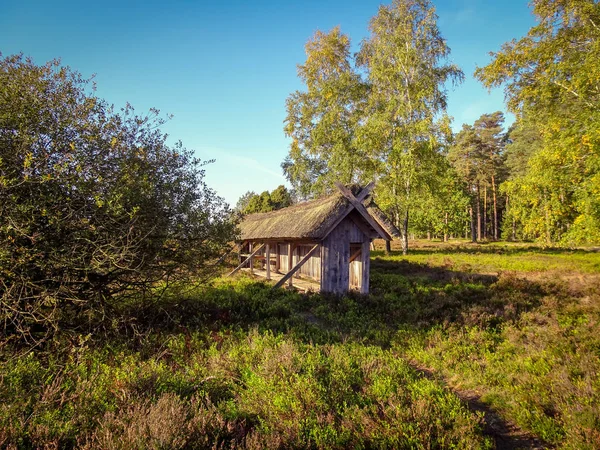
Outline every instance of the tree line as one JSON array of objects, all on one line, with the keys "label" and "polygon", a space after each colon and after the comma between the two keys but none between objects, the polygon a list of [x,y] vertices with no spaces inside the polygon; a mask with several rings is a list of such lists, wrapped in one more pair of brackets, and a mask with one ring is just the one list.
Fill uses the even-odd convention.
[{"label": "tree line", "polygon": [[508,110],[516,116],[516,122],[506,130],[502,111],[486,113],[472,124],[464,124],[458,133],[451,132],[451,118],[446,114],[448,88],[464,79],[461,69],[449,62],[450,49],[438,29],[434,6],[427,0],[395,0],[389,5],[382,5],[369,23],[369,36],[360,43],[357,53],[351,53],[351,39],[337,27],[328,32],[317,31],[305,45],[307,60],[298,67],[298,75],[305,87],[287,97],[284,132],[292,141],[282,168],[298,198],[312,198],[331,191],[334,181],[359,184],[377,180],[376,199],[402,232],[403,251],[407,252],[409,235],[465,236],[475,240],[502,239],[540,240],[548,244],[574,244],[600,242],[600,5],[592,0],[535,0],[531,4],[537,23],[526,36],[503,45],[487,66],[478,68],[474,74],[487,88],[504,86]]},{"label": "tree line", "polygon": [[265,191],[260,194],[258,194],[252,191],[248,191],[240,197],[234,209],[241,214],[248,214],[273,211],[292,205],[293,201],[292,193],[282,184],[272,191]]}]

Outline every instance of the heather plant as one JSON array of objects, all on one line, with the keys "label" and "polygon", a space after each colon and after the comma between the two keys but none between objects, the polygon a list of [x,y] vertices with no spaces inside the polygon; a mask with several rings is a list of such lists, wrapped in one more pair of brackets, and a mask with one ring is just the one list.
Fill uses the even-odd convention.
[{"label": "heather plant", "polygon": [[392,351],[353,343],[318,346],[268,332],[253,330],[247,333],[195,334],[182,342],[175,338],[148,359],[127,348],[79,349],[46,361],[33,356],[10,362],[3,367],[2,395],[5,401],[0,412],[0,444],[30,447],[79,445],[90,448],[266,448],[429,447],[486,448],[490,443],[481,434],[481,418],[468,410],[452,393],[436,382],[423,378]]},{"label": "heather plant", "polygon": [[329,296],[285,291],[245,276],[217,280],[213,286],[171,287],[153,300],[131,298],[116,307],[122,324],[101,335],[65,333],[40,350],[21,357],[8,343],[0,349],[0,446],[37,447],[132,448],[490,448],[511,443],[491,427],[481,411],[463,400],[474,397],[501,420],[538,440],[538,446],[597,449],[599,432],[598,338],[600,279],[585,269],[594,264],[596,253],[579,251],[563,272],[553,269],[546,273],[500,270],[518,257],[523,268],[540,257],[561,258],[567,253],[542,249],[478,245],[462,255],[475,262],[491,254],[502,263],[480,274],[475,263],[469,271],[454,261],[463,249],[420,247],[416,256],[379,255],[372,260],[372,295]]}]

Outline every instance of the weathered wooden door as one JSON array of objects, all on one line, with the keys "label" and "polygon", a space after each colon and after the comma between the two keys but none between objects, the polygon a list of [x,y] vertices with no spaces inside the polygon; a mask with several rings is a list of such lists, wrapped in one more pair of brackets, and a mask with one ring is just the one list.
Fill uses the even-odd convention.
[{"label": "weathered wooden door", "polygon": [[349,289],[361,291],[362,277],[362,243],[351,243],[350,246],[349,281]]}]

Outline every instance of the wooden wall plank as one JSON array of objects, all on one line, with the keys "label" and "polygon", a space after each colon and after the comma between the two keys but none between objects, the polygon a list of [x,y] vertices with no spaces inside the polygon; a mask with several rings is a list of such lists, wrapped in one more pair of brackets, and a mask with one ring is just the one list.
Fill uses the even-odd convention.
[{"label": "wooden wall plank", "polygon": [[[362,268],[351,269],[349,261],[350,255],[350,243],[355,243],[362,244],[369,239],[351,219],[348,218],[344,220],[324,239],[323,244],[321,264],[321,289],[326,292],[343,293],[349,290],[350,284],[351,270],[353,271],[353,283],[359,284],[356,278],[360,276],[361,283],[362,285],[363,272]],[[363,266],[362,257],[360,262],[357,262],[357,266]]]},{"label": "wooden wall plank", "polygon": [[[307,262],[299,269],[298,273],[304,276],[310,277],[316,280],[319,280],[321,275],[320,271],[321,263],[321,256],[320,252],[318,252],[313,254]],[[302,258],[309,253],[313,246],[314,245],[299,245],[298,248],[298,259]]]},{"label": "wooden wall plank", "polygon": [[317,252],[319,248],[319,244],[315,244],[304,257],[300,259],[294,267],[290,269],[286,275],[278,281],[274,287],[276,288],[282,286],[289,278],[290,285],[294,274],[309,260],[312,255]]},{"label": "wooden wall plank", "polygon": [[280,267],[284,269],[282,270],[287,270],[288,268],[288,245],[286,244],[279,244],[280,254]]}]

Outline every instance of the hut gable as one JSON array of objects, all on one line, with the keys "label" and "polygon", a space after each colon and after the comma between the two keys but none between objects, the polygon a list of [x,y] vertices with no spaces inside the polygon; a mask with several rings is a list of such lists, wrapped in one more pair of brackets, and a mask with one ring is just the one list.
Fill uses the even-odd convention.
[{"label": "hut gable", "polygon": [[[338,226],[323,240],[321,259],[321,277],[322,283],[321,290],[328,292],[335,292],[342,293],[353,287],[357,287],[363,292],[368,292],[368,265],[363,271],[362,264],[369,264],[368,257],[356,259],[361,254],[369,255],[370,238],[357,225],[354,217],[350,216],[342,220]],[[367,275],[366,283],[362,276],[363,272]]]}]

